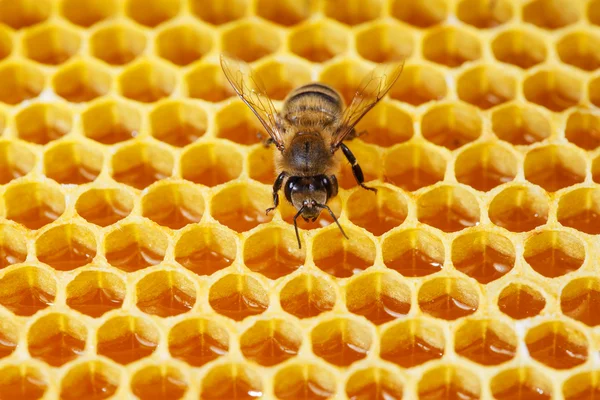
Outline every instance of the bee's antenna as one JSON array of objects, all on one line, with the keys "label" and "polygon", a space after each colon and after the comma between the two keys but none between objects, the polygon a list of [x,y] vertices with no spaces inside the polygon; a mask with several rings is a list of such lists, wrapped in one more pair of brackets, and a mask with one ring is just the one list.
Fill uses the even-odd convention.
[{"label": "bee's antenna", "polygon": [[337,218],[334,214],[330,207],[324,204],[317,204],[316,206],[320,208],[323,208],[327,210],[339,228],[341,232],[346,239],[349,239],[345,232],[344,231]]},{"label": "bee's antenna", "polygon": [[305,208],[304,204],[296,214],[293,219],[295,231],[296,234],[299,247],[301,250],[301,242],[298,230],[297,223],[297,218],[301,215]]}]

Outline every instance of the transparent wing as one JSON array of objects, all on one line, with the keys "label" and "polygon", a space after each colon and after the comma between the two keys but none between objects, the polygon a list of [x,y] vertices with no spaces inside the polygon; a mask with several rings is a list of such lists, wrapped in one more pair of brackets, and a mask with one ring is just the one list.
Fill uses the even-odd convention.
[{"label": "transparent wing", "polygon": [[340,127],[334,136],[332,143],[332,149],[335,150],[353,129],[366,113],[374,107],[387,93],[401,75],[404,65],[404,60],[403,62],[388,64],[381,64],[374,68],[362,81],[350,104],[344,111]]},{"label": "transparent wing", "polygon": [[283,149],[283,142],[281,133],[277,123],[277,112],[272,102],[268,96],[264,85],[248,64],[246,62],[223,55],[221,55],[221,65],[224,73],[227,79],[237,94],[248,106],[258,118],[279,149]]}]

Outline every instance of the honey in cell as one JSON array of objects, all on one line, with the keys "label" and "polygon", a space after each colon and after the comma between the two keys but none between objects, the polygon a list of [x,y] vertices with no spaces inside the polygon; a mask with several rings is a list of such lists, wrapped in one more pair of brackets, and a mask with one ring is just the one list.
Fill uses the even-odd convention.
[{"label": "honey in cell", "polygon": [[537,254],[529,256],[525,255],[525,259],[530,266],[536,271],[542,275],[551,278],[558,277],[577,270],[582,266],[583,260],[569,255],[561,249],[552,246],[547,249],[542,251]]},{"label": "honey in cell", "polygon": [[269,222],[272,218],[272,214],[266,216],[264,210],[260,210],[248,207],[241,207],[226,213],[214,215],[215,218],[222,224],[238,232],[245,232],[261,224]]},{"label": "honey in cell", "polygon": [[287,275],[299,268],[304,264],[304,259],[294,255],[284,248],[276,245],[275,247],[255,258],[249,259],[245,259],[245,265],[252,271],[260,273],[270,279],[277,279]]},{"label": "honey in cell", "polygon": [[241,292],[236,292],[229,295],[214,299],[209,300],[211,307],[217,312],[236,321],[240,321],[250,316],[261,314],[267,309],[267,305],[263,304]]},{"label": "honey in cell", "polygon": [[62,213],[58,213],[47,204],[42,203],[18,214],[9,216],[10,219],[21,224],[30,229],[35,230],[39,229],[51,223],[60,217]]},{"label": "honey in cell", "polygon": [[96,251],[78,243],[73,241],[61,248],[56,248],[54,253],[38,256],[39,260],[49,265],[57,271],[69,271],[90,263],[96,254]]},{"label": "honey in cell", "polygon": [[182,205],[174,204],[170,204],[161,209],[156,209],[152,211],[152,214],[148,213],[146,216],[162,226],[168,227],[172,229],[180,229],[189,224],[199,222],[202,217],[202,215]]},{"label": "honey in cell", "polygon": [[81,185],[86,183],[93,182],[98,176],[100,171],[93,168],[78,164],[73,164],[67,168],[59,171],[56,171],[49,176],[56,181],[63,184],[72,184]]},{"label": "honey in cell", "polygon": [[30,286],[15,292],[11,295],[0,299],[0,303],[15,314],[21,316],[32,316],[38,311],[46,308],[50,306],[54,303],[54,295],[47,293],[42,289],[36,286]]},{"label": "honey in cell", "polygon": [[472,393],[468,391],[464,388],[453,383],[449,383],[435,388],[419,392],[419,400],[435,400],[439,399],[452,400],[475,400],[481,397],[476,394]]},{"label": "honey in cell", "polygon": [[507,255],[494,249],[490,246],[486,246],[480,251],[475,251],[471,252],[470,256],[458,262],[454,262],[454,267],[465,274],[476,279],[479,283],[486,284],[500,278],[509,272],[513,268],[515,260],[514,256]]},{"label": "honey in cell", "polygon": [[393,348],[381,353],[381,358],[399,365],[405,368],[411,368],[420,365],[429,361],[441,358],[444,353],[443,349],[438,348],[418,336],[414,335],[410,339],[409,341],[402,343]]},{"label": "honey in cell", "polygon": [[498,306],[501,311],[512,318],[518,320],[536,316],[545,308],[546,302],[540,293],[535,290],[519,284],[508,286],[503,290],[498,300]]},{"label": "honey in cell", "polygon": [[600,215],[595,211],[591,209],[584,209],[584,210],[571,216],[564,218],[559,218],[559,222],[564,226],[573,228],[579,231],[595,235],[600,233]]},{"label": "honey in cell", "polygon": [[319,343],[313,342],[313,353],[334,365],[339,366],[346,367],[357,361],[364,359],[367,355],[367,351],[364,349],[352,343],[346,341],[342,335],[338,332],[331,334],[327,340]]},{"label": "honey in cell", "polygon": [[348,307],[349,311],[355,314],[363,316],[375,324],[378,325],[406,316],[410,310],[412,304],[398,300],[391,296],[380,294],[377,298],[373,298],[372,301],[367,302],[363,307],[358,308]]},{"label": "honey in cell", "polygon": [[535,342],[527,343],[527,347],[532,357],[544,364],[556,369],[568,369],[582,364],[587,360],[588,356],[587,347],[576,344],[570,341],[562,334],[553,332],[549,332],[548,334],[542,337]]},{"label": "honey in cell", "polygon": [[26,254],[24,254],[3,244],[0,247],[0,269],[4,268],[11,265],[20,263],[24,262],[26,258]]},{"label": "honey in cell", "polygon": [[324,400],[329,398],[335,394],[316,383],[311,380],[306,381],[304,380],[299,380],[291,385],[289,385],[284,389],[275,390],[275,394],[278,399],[287,400],[301,399],[310,400]]},{"label": "honey in cell", "polygon": [[483,335],[471,343],[459,348],[455,349],[456,353],[477,363],[483,365],[499,365],[512,359],[516,353],[516,347],[503,340],[491,330],[486,330]]},{"label": "honey in cell", "polygon": [[203,390],[200,397],[203,400],[216,400],[220,399],[243,400],[254,400],[263,396],[262,388],[256,386],[239,376],[235,376],[227,375],[222,373],[212,383],[203,385]]},{"label": "honey in cell", "polygon": [[7,357],[12,354],[15,349],[17,345],[17,344],[12,341],[8,338],[1,334],[0,335],[0,359]]},{"label": "honey in cell", "polygon": [[156,169],[149,163],[143,162],[123,171],[113,174],[113,180],[126,184],[140,190],[144,189],[157,181],[168,178],[168,175]]},{"label": "honey in cell", "polygon": [[587,388],[574,395],[570,396],[565,396],[565,399],[570,400],[592,400],[598,398],[599,395],[600,397],[600,387],[595,386],[591,386]]},{"label": "honey in cell", "polygon": [[386,207],[374,207],[359,216],[355,216],[350,218],[353,223],[367,230],[377,236],[379,236],[388,231],[402,224],[407,216],[395,210],[392,210]]},{"label": "honey in cell", "polygon": [[154,252],[135,242],[123,249],[107,252],[106,257],[108,262],[113,266],[127,272],[134,272],[146,268],[150,266],[159,264],[163,260],[164,256]]},{"label": "honey in cell", "polygon": [[472,187],[475,189],[486,192],[502,184],[512,181],[515,177],[499,171],[490,165],[480,165],[461,175],[457,175],[457,180],[462,183]]},{"label": "honey in cell", "polygon": [[139,133],[137,130],[129,128],[125,125],[116,123],[108,125],[105,129],[99,130],[94,132],[93,139],[98,142],[107,145],[111,145],[126,141],[135,138]]},{"label": "honey in cell", "polygon": [[315,259],[315,263],[318,268],[331,275],[340,278],[346,278],[359,273],[370,267],[373,263],[355,254],[351,251],[347,250],[342,247],[332,254],[326,257]]},{"label": "honey in cell", "polygon": [[499,212],[490,212],[490,218],[493,223],[512,232],[525,232],[530,231],[541,225],[545,224],[547,220],[546,216],[532,209],[526,205],[518,206],[516,205]]},{"label": "honey in cell", "polygon": [[273,334],[255,343],[241,346],[242,353],[246,359],[254,361],[259,364],[265,366],[271,366],[279,364],[297,355],[298,350],[298,346],[290,341],[284,336],[273,332]]},{"label": "honey in cell", "polygon": [[69,297],[67,300],[67,305],[71,308],[91,317],[98,318],[108,312],[122,307],[123,302],[123,298],[109,289],[100,287],[93,287],[85,293],[77,297]]},{"label": "honey in cell", "polygon": [[105,341],[99,340],[97,348],[97,353],[105,356],[120,364],[125,365],[129,364],[150,355],[155,351],[157,344],[145,338],[136,332],[127,331],[123,334],[115,339]]},{"label": "honey in cell", "polygon": [[189,270],[199,275],[211,275],[216,272],[228,267],[232,264],[233,260],[215,250],[205,247],[196,251],[195,251],[184,257],[177,257],[176,261]]},{"label": "honey in cell", "polygon": [[384,259],[385,265],[389,268],[399,272],[402,275],[408,277],[422,277],[441,271],[443,264],[443,260],[439,260],[416,248],[411,248],[392,260]]},{"label": "honey in cell", "polygon": [[445,232],[454,232],[459,231],[465,228],[474,226],[478,224],[478,222],[475,218],[461,210],[459,210],[451,206],[442,206],[436,213],[425,216],[419,216],[419,221],[426,224],[437,228]]},{"label": "honey in cell", "polygon": [[364,386],[358,390],[346,392],[349,400],[398,400],[402,399],[403,392],[397,388],[391,387],[386,387],[383,383],[379,382],[373,382],[369,384]]},{"label": "honey in cell", "polygon": [[137,306],[139,309],[147,314],[156,315],[160,317],[168,317],[178,315],[187,312],[192,309],[196,301],[195,297],[189,295],[177,287],[174,286],[169,289],[164,291],[154,298],[143,301],[138,301]]},{"label": "honey in cell", "polygon": [[419,305],[422,311],[434,317],[449,320],[453,320],[467,316],[473,313],[477,310],[477,307],[463,302],[449,294],[443,294],[427,301],[420,301]]},{"label": "honey in cell", "polygon": [[549,165],[549,168],[544,168],[534,173],[526,173],[526,177],[529,182],[536,184],[548,191],[553,192],[583,182],[584,178],[578,174],[571,171],[559,164]]},{"label": "honey in cell", "polygon": [[206,333],[202,333],[198,335],[190,337],[188,340],[178,343],[170,343],[169,348],[170,354],[174,357],[184,361],[190,365],[197,367],[200,367],[228,353],[229,348]]},{"label": "honey in cell", "polygon": [[60,332],[43,340],[44,341],[33,343],[29,342],[29,353],[34,357],[42,360],[48,364],[56,367],[61,366],[75,359],[83,353],[85,346],[85,341],[75,337],[66,332]]},{"label": "honey in cell", "polygon": [[495,399],[502,400],[549,400],[552,398],[550,394],[545,392],[542,388],[537,387],[530,385],[526,382],[516,382],[515,384],[501,391],[493,393]]},{"label": "honey in cell", "polygon": [[187,384],[182,380],[170,374],[154,376],[148,381],[140,382],[133,381],[132,386],[132,392],[140,399],[157,399],[155,398],[175,400],[182,398],[188,389]]},{"label": "honey in cell", "polygon": [[76,381],[63,388],[61,392],[61,399],[70,400],[75,400],[83,397],[95,400],[108,399],[116,393],[118,386],[101,373],[97,371],[89,370],[83,376],[78,377]]},{"label": "honey in cell", "polygon": [[161,135],[160,140],[171,145],[178,147],[183,147],[195,142],[205,134],[205,130],[197,128],[197,127],[191,124],[180,123],[176,125],[171,129]]},{"label": "honey in cell", "polygon": [[9,399],[12,398],[17,398],[25,400],[36,400],[41,398],[47,390],[47,383],[42,379],[34,374],[32,374],[25,370],[18,375],[10,377],[8,380],[0,382],[0,397]]},{"label": "honey in cell", "polygon": [[311,318],[319,315],[332,309],[333,304],[321,298],[318,294],[307,288],[307,289],[296,295],[281,299],[281,306],[284,311],[299,318]]},{"label": "honey in cell", "polygon": [[596,311],[600,305],[600,292],[590,288],[582,289],[580,295],[567,299],[561,299],[561,310],[563,314],[581,322],[589,326],[596,326],[600,324],[600,316]]},{"label": "honey in cell", "polygon": [[94,206],[84,209],[78,208],[78,214],[87,221],[96,225],[103,227],[109,226],[117,222],[126,217],[130,214],[131,210],[122,205],[108,199],[103,199]]}]

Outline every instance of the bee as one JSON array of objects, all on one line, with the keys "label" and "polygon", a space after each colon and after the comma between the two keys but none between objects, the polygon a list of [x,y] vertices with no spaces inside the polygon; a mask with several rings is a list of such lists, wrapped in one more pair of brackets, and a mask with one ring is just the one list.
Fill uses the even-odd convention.
[{"label": "bee", "polygon": [[265,144],[274,144],[278,151],[274,157],[277,176],[273,185],[273,206],[266,210],[267,214],[279,206],[279,192],[282,188],[286,199],[298,210],[293,219],[298,246],[302,247],[296,221],[300,216],[306,221],[315,221],[324,209],[328,212],[339,228],[344,237],[348,238],[333,212],[326,203],[338,194],[338,182],[336,176],[339,170],[339,162],[334,155],[340,149],[352,167],[352,171],[357,184],[366,190],[377,191],[365,185],[363,172],[356,158],[344,142],[358,136],[354,126],[385,96],[402,73],[404,62],[377,66],[362,80],[348,107],[344,109],[344,102],[340,93],[331,87],[322,83],[310,83],[294,89],[285,97],[280,113],[276,110],[268,95],[264,85],[247,63],[222,54],[221,63],[224,74],[236,93],[258,118],[269,136]]}]

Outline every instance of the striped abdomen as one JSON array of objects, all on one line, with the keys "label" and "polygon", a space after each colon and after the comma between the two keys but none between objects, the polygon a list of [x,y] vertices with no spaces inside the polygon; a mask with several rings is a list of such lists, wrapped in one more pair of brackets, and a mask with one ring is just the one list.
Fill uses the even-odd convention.
[{"label": "striped abdomen", "polygon": [[292,125],[323,125],[338,120],[343,110],[343,100],[337,91],[326,85],[318,83],[312,83],[300,87],[292,91],[285,100],[281,114],[283,118],[287,119]]}]

